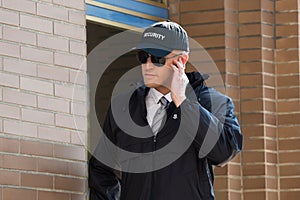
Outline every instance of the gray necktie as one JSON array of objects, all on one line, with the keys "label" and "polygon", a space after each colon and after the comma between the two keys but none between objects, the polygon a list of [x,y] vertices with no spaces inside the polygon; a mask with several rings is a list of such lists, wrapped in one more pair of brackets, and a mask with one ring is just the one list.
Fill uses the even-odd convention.
[{"label": "gray necktie", "polygon": [[169,102],[168,101],[165,97],[163,97],[159,100],[160,106],[160,107],[156,112],[153,118],[152,126],[151,127],[154,134],[156,135],[161,128],[164,124],[166,120],[166,109],[168,105]]}]

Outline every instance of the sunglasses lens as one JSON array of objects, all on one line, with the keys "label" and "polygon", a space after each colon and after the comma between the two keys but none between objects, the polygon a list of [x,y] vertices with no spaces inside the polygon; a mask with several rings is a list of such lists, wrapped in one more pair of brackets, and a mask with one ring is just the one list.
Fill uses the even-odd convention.
[{"label": "sunglasses lens", "polygon": [[148,53],[147,53],[144,51],[139,51],[137,54],[137,58],[140,63],[143,64],[147,63],[147,58],[149,57]]},{"label": "sunglasses lens", "polygon": [[[151,61],[155,66],[160,67],[164,65],[166,60],[164,57],[157,57],[153,55],[151,55]],[[143,51],[139,51],[138,53],[137,51],[137,58],[140,63],[143,64],[147,63],[147,58],[148,60],[149,54],[147,52]]]},{"label": "sunglasses lens", "polygon": [[151,61],[155,66],[160,67],[164,65],[165,63],[165,59],[160,57],[152,56],[151,54]]}]

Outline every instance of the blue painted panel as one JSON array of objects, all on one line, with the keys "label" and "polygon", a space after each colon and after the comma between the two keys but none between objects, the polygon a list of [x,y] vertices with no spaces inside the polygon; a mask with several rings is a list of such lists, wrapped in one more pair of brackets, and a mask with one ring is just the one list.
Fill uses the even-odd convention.
[{"label": "blue painted panel", "polygon": [[146,14],[154,16],[163,18],[168,19],[168,9],[166,8],[159,7],[141,2],[138,2],[134,0],[95,0],[95,1],[123,8]]},{"label": "blue painted panel", "polygon": [[90,16],[94,16],[100,18],[109,20],[132,26],[140,28],[144,28],[147,27],[155,22],[155,21],[150,20],[135,16],[130,15],[123,13],[118,12],[110,10],[95,6],[87,4],[86,7],[86,14]]}]

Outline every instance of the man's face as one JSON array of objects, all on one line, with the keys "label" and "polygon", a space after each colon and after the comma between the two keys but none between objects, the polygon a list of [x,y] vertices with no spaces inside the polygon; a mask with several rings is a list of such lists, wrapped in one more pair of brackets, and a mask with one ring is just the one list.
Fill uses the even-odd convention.
[{"label": "man's face", "polygon": [[164,57],[168,58],[163,66],[156,66],[151,62],[151,58],[150,55],[147,59],[147,62],[144,64],[142,64],[142,73],[144,80],[145,85],[150,88],[155,88],[159,90],[161,88],[165,88],[169,89],[171,84],[173,74],[173,70],[170,65],[174,63],[172,62],[179,59],[179,56],[173,52]]}]

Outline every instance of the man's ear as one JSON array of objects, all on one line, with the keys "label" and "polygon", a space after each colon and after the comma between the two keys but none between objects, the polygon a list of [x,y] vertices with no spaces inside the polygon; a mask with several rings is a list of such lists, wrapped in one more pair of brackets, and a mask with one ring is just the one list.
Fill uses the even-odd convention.
[{"label": "man's ear", "polygon": [[188,54],[184,54],[180,56],[181,60],[184,65],[187,63],[189,56]]}]

